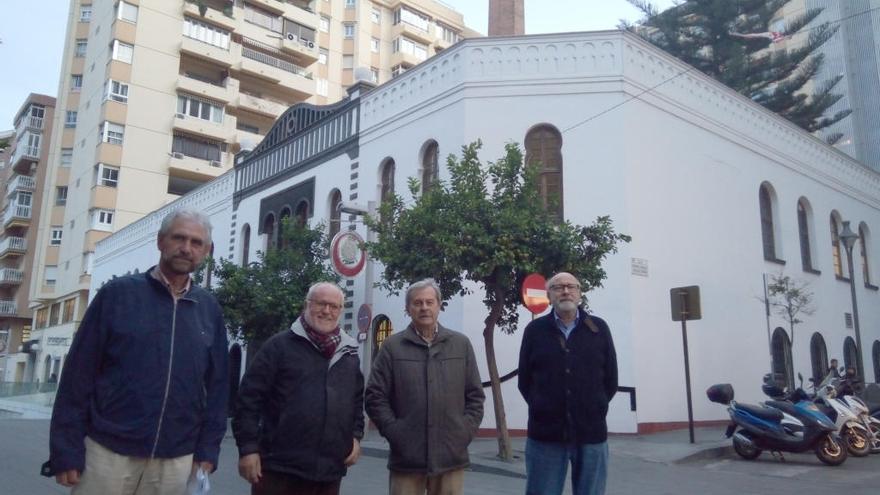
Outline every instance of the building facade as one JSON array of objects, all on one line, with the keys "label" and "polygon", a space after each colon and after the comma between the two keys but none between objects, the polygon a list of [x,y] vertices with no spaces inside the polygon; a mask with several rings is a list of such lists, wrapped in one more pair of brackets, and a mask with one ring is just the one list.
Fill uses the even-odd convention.
[{"label": "building facade", "polygon": [[[355,86],[349,99],[333,106],[298,105],[287,111],[253,152],[237,155],[232,179],[230,210],[214,212],[218,243],[216,254],[239,263],[274,245],[280,218],[302,213],[311,223],[356,230],[364,239],[370,235],[357,217],[339,214],[341,202],[357,203],[362,210],[373,210],[391,189],[408,198],[404,185],[409,177],[449,177],[439,158],[460,153],[461,146],[481,139],[483,161],[498,159],[509,141],[524,143],[527,158],[540,160],[545,191],[561,190],[562,215],[574,224],[589,225],[597,216],[610,215],[616,230],[633,238],[603,264],[608,276],[602,288],[587,294],[591,309],[609,322],[618,352],[621,389],[610,405],[609,427],[618,432],[649,431],[679,425],[687,418],[680,325],[670,316],[669,295],[673,287],[699,285],[702,297],[702,319],[688,325],[695,418],[699,421],[722,420],[727,413],[704,398],[701,392],[714,383],[730,382],[743,401],[761,400],[761,375],[773,371],[791,378],[798,372],[810,377],[833,357],[849,365],[856,359],[850,286],[855,283],[866,381],[880,381],[880,293],[876,287],[879,250],[872,233],[880,227],[880,175],[767,110],[626,32],[608,32],[469,39],[375,89]],[[342,325],[353,333],[359,306],[369,304],[374,319],[361,337],[364,372],[385,336],[406,326],[403,298],[372,287],[382,267],[370,261],[363,272],[342,282],[347,295]],[[98,244],[93,286],[123,273],[155,263],[156,214],[125,228],[131,237],[112,236]],[[760,304],[765,276],[784,274],[809,283],[817,310],[794,328]],[[469,336],[479,357],[485,352],[481,332],[486,310],[478,294],[452,300],[441,315],[442,323]],[[511,335],[498,334],[494,345],[501,376],[516,370],[521,330]],[[502,384],[509,426],[521,433],[526,424],[526,409],[513,378]],[[855,280],[850,280],[839,237],[845,220],[861,235],[854,252]],[[494,413],[488,408],[483,428],[494,428]],[[531,316],[523,309],[520,320],[523,327]],[[479,372],[488,381],[484,358]]]},{"label": "building facade", "polygon": [[[31,304],[36,315],[74,300],[73,318],[65,322],[48,319],[47,339],[68,339],[85,310],[97,242],[143,216],[231,170],[234,154],[257,144],[288,107],[300,103],[324,104],[337,101],[352,82],[356,69],[377,81],[386,81],[457,42],[460,38],[477,34],[464,26],[461,14],[434,0],[199,0],[159,0],[147,1],[72,0],[59,85],[58,111],[51,125],[54,137],[48,153],[47,178],[42,197],[43,222],[53,228],[38,231],[35,263],[30,291]],[[56,210],[55,191],[69,191],[64,209]]]},{"label": "building facade", "polygon": [[[40,283],[29,276],[35,260],[38,232],[45,227],[41,222],[41,211],[49,169],[49,152],[52,135],[52,123],[55,113],[55,97],[31,93],[21,106],[14,119],[14,134],[9,138],[11,146],[6,150],[6,165],[0,169],[0,182],[3,192],[2,235],[0,239],[0,381],[47,381],[60,371],[62,355],[47,355],[43,364],[43,375],[36,375],[36,357],[42,343],[35,336],[33,316],[38,327],[43,326],[50,321],[61,322],[63,309],[59,306],[35,315],[31,311],[28,298],[31,287]],[[55,275],[50,271],[43,283],[53,284]],[[63,202],[66,197],[66,190],[53,197]]]}]

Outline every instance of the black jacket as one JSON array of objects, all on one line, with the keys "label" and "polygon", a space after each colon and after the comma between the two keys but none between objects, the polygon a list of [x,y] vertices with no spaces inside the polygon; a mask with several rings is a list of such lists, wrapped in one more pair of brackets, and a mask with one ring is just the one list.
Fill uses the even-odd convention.
[{"label": "black jacket", "polygon": [[226,431],[228,384],[227,336],[220,307],[212,294],[193,284],[188,292],[175,302],[165,286],[150,274],[155,267],[148,272],[113,279],[101,288],[89,306],[74,339],[64,366],[54,406],[50,430],[50,461],[43,474],[49,475],[70,469],[85,470],[85,436],[121,455],[147,457],[171,458],[193,453],[195,461],[208,461],[217,466],[220,443]]},{"label": "black jacket", "polygon": [[524,332],[520,353],[518,387],[529,406],[528,437],[540,441],[552,442],[601,443],[607,440],[606,416],[609,402],[617,390],[617,366],[615,350],[608,325],[601,319],[579,310],[577,325],[566,340],[556,324],[554,311],[528,324]]},{"label": "black jacket", "polygon": [[290,329],[274,335],[263,344],[245,375],[240,388],[232,427],[241,456],[259,452],[263,470],[292,474],[305,479],[322,482],[338,480],[346,474],[344,460],[351,452],[354,438],[363,438],[363,396],[364,384],[354,339],[343,332],[336,354],[329,360],[322,355],[306,336],[298,319]]}]

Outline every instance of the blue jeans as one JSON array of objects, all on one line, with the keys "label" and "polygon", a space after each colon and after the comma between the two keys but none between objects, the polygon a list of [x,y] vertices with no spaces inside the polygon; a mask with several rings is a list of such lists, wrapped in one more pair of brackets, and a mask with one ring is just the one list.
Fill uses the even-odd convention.
[{"label": "blue jeans", "polygon": [[562,495],[569,462],[572,466],[572,495],[604,495],[607,477],[608,453],[607,442],[596,444],[584,444],[578,445],[562,443],[538,441],[528,438],[526,442],[527,495]]}]

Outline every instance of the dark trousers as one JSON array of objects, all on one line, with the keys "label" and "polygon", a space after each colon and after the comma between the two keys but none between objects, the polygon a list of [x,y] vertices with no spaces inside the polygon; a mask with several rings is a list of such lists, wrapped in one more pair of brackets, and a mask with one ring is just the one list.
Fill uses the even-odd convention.
[{"label": "dark trousers", "polygon": [[304,479],[294,475],[263,470],[261,479],[259,483],[252,486],[251,495],[338,495],[340,490],[341,479],[329,482],[318,482]]}]

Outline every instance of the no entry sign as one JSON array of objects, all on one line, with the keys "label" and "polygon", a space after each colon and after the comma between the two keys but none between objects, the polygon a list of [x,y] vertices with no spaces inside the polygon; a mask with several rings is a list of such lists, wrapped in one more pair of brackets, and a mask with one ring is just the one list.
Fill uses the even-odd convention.
[{"label": "no entry sign", "polygon": [[545,311],[549,305],[549,301],[546,286],[546,280],[542,275],[534,273],[527,276],[522,283],[521,293],[521,297],[524,305],[528,310],[534,314],[539,314]]}]

